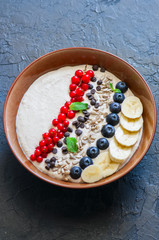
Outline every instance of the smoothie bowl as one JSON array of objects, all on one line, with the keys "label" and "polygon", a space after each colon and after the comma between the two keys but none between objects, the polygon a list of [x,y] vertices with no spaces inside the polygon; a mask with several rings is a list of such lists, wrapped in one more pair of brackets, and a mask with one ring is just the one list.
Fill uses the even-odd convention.
[{"label": "smoothie bowl", "polygon": [[136,166],[146,153],[152,141],[155,132],[156,122],[156,109],[154,99],[150,90],[145,81],[136,70],[127,63],[119,58],[109,53],[94,49],[86,48],[70,48],[60,50],[46,54],[36,60],[23,70],[13,83],[9,91],[5,102],[3,119],[5,134],[11,149],[16,157],[25,168],[38,177],[50,183],[61,186],[71,188],[88,188],[100,186],[116,180],[127,173]]}]

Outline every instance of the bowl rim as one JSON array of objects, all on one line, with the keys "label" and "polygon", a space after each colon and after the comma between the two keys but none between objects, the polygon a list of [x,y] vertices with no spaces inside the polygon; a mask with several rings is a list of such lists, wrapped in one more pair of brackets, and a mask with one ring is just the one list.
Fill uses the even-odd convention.
[{"label": "bowl rim", "polygon": [[[15,79],[11,85],[6,96],[3,109],[3,126],[5,135],[9,146],[12,152],[17,159],[23,166],[26,169],[35,176],[48,183],[50,183],[57,186],[74,189],[85,189],[99,187],[110,183],[115,181],[119,179],[125,175],[133,169],[142,159],[147,152],[153,140],[155,134],[157,122],[157,113],[155,101],[152,93],[149,86],[139,72],[132,66],[127,62],[121,58],[113,54],[106,51],[94,48],[84,47],[68,47],[70,48],[65,48],[56,50],[45,54],[36,59],[26,66]],[[74,183],[71,183],[68,185],[65,184],[68,183],[63,181],[59,182],[55,182],[45,178],[41,176],[37,173],[32,170],[22,162],[20,158],[16,153],[13,148],[7,132],[6,115],[6,111],[9,97],[14,86],[23,73],[34,64],[41,60],[41,59],[58,52],[74,50],[87,50],[100,52],[105,54],[105,53],[123,62],[127,65],[134,71],[135,71],[140,78],[143,83],[145,84],[151,96],[153,108],[154,108],[154,122],[151,137],[147,146],[144,150],[140,156],[137,161],[136,161],[128,168],[124,172],[117,176],[112,179],[109,179],[106,183],[104,182],[98,182],[91,184],[79,184],[78,186],[74,186]]]}]

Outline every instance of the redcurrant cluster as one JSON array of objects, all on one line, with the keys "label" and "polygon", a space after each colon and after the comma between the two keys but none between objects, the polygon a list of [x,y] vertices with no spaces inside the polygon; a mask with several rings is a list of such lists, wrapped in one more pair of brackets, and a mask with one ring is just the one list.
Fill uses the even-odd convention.
[{"label": "redcurrant cluster", "polygon": [[52,128],[47,132],[43,134],[43,138],[44,139],[39,142],[39,146],[35,148],[34,154],[30,155],[30,160],[39,162],[43,162],[43,158],[46,158],[48,153],[52,152],[52,151],[54,147],[60,139],[64,137],[64,134],[67,130],[68,124],[69,126],[69,121],[65,118],[72,119],[75,117],[76,112],[71,110],[69,110],[69,107],[72,102],[81,102],[85,99],[83,99],[84,92],[88,90],[89,87],[88,84],[93,76],[94,76],[94,72],[92,70],[88,70],[84,75],[82,70],[78,70],[75,72],[75,76],[72,77],[70,87],[69,85],[70,92],[69,94],[71,98],[70,101],[66,102],[65,105],[60,108],[60,112],[57,118],[58,119],[53,119],[52,124],[55,128]]}]

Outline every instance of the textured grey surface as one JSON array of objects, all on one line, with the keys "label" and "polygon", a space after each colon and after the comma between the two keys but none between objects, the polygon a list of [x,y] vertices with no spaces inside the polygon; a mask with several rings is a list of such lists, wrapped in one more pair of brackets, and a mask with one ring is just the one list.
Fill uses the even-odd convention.
[{"label": "textured grey surface", "polygon": [[82,0],[35,0],[0,0],[0,128],[0,240],[20,240],[25,239],[36,240],[40,239],[67,240],[91,239],[96,240],[155,240],[159,239],[159,141],[158,137],[159,127],[157,127],[155,138],[147,154],[134,170],[121,179],[107,186],[95,189],[85,190],[72,190],[56,187],[43,182],[30,174],[16,160],[8,146],[2,127],[2,114],[4,101],[8,90],[16,76],[34,59],[48,52],[65,47],[74,47],[83,46],[96,48],[108,51],[117,55],[130,63],[142,74],[152,90],[159,110],[159,1],[155,0]]}]

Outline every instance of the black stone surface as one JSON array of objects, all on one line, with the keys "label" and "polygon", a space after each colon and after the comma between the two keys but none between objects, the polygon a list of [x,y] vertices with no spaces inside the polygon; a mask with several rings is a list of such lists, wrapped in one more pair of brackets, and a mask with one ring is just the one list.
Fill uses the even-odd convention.
[{"label": "black stone surface", "polygon": [[88,239],[97,240],[159,240],[159,140],[158,136],[159,130],[158,125],[155,138],[148,152],[141,162],[128,174],[121,179],[107,186],[88,190],[70,190],[50,185],[33,176],[20,165],[11,152],[4,135],[2,124],[2,114],[4,101],[8,90],[16,76],[31,62],[38,57],[46,53],[60,48],[85,46],[105,50],[117,55],[132,64],[143,76],[153,92],[159,111],[159,1],[131,0],[59,0],[0,0],[0,7],[0,122],[0,240],[58,240],[84,240]]}]

